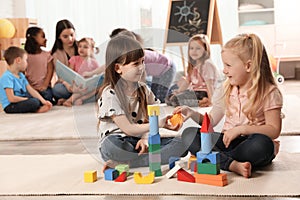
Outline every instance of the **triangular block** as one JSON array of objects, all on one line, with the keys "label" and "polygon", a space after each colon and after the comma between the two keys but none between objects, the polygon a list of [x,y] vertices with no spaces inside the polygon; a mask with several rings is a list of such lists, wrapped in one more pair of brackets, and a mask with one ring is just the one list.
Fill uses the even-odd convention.
[{"label": "triangular block", "polygon": [[214,131],[212,126],[210,122],[210,120],[206,112],[205,115],[204,115],[202,123],[200,132],[203,133],[213,133]]},{"label": "triangular block", "polygon": [[123,172],[113,181],[118,182],[125,182],[127,179],[127,175],[126,171]]},{"label": "triangular block", "polygon": [[177,172],[177,180],[180,181],[195,183],[195,178],[194,176],[183,169],[179,169]]}]

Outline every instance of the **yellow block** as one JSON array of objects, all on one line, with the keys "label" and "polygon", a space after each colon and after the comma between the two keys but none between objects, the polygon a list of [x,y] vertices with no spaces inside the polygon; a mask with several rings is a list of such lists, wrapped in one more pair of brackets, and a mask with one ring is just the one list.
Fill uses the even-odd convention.
[{"label": "yellow block", "polygon": [[154,182],[155,174],[153,171],[151,172],[146,176],[143,177],[141,173],[139,172],[135,172],[134,175],[134,179],[135,183],[140,184],[150,184]]},{"label": "yellow block", "polygon": [[160,109],[159,105],[148,105],[147,108],[148,112],[148,116],[159,116],[160,114]]},{"label": "yellow block", "polygon": [[93,171],[85,171],[84,174],[84,182],[88,183],[92,183],[96,181],[97,181],[97,171],[95,170]]}]

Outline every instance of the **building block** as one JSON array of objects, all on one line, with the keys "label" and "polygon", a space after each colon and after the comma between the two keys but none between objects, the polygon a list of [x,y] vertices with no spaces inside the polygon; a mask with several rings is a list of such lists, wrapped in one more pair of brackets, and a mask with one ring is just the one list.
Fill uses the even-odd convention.
[{"label": "building block", "polygon": [[97,171],[95,170],[91,171],[85,171],[84,174],[84,182],[89,183],[93,183],[93,182],[97,181]]},{"label": "building block", "polygon": [[181,159],[179,158],[181,157],[173,157],[173,156],[169,158],[169,169],[171,169],[175,166],[175,162]]},{"label": "building block", "polygon": [[[198,175],[204,175],[202,174],[194,174],[195,178],[195,182],[198,183],[211,185],[218,186],[222,186],[222,187],[226,185],[228,185],[227,175],[225,179],[223,178],[225,177],[221,177],[218,181],[218,179],[216,180],[199,178]],[[219,175],[210,175],[212,176],[216,176],[216,177]]]},{"label": "building block", "polygon": [[127,172],[125,171],[121,173],[114,181],[117,182],[125,182],[127,179]]},{"label": "building block", "polygon": [[177,173],[177,180],[180,181],[195,183],[195,178],[194,176],[183,169],[182,168],[178,170]]},{"label": "building block", "polygon": [[216,164],[220,163],[220,154],[221,153],[217,152],[214,151],[207,154],[202,152],[203,151],[200,151],[196,153],[197,157],[197,162],[199,163],[203,163],[203,161],[209,160],[211,164]]},{"label": "building block", "polygon": [[161,161],[161,154],[159,153],[151,153],[153,154],[149,154],[149,163],[160,163]]},{"label": "building block", "polygon": [[188,164],[187,168],[190,169],[191,167],[191,163],[198,160],[197,159],[196,157],[192,155],[192,157],[191,155],[189,159],[188,160]]},{"label": "building block", "polygon": [[119,173],[120,174],[124,172],[124,170],[127,174],[128,177],[129,173],[129,165],[125,164],[120,164],[116,166],[115,167],[115,168]]},{"label": "building block", "polygon": [[160,114],[160,109],[159,105],[148,105],[147,108],[148,112],[148,116],[159,116]]},{"label": "building block", "polygon": [[217,175],[205,174],[201,174],[195,173],[194,175],[196,179],[204,179],[217,181],[220,180],[218,181],[226,180],[227,178],[227,174],[225,173],[221,173]]},{"label": "building block", "polygon": [[197,162],[196,161],[192,161],[190,164],[190,170],[193,172],[197,172]]},{"label": "building block", "polygon": [[154,135],[159,133],[159,127],[158,116],[154,115],[155,116],[149,116],[149,123],[150,127],[149,131],[149,135]]},{"label": "building block", "polygon": [[207,114],[208,113],[205,113],[203,119],[200,131],[202,133],[213,133],[214,131],[212,126],[210,122],[210,120]]},{"label": "building block", "polygon": [[173,115],[169,120],[172,125],[173,126],[177,126],[177,125],[181,126],[183,123],[184,119],[181,113],[177,113]]},{"label": "building block", "polygon": [[201,131],[201,152],[205,154],[207,154],[211,152],[213,147],[212,142],[212,134],[210,133],[202,133]]},{"label": "building block", "polygon": [[114,180],[119,176],[119,172],[115,169],[109,168],[108,170],[107,168],[104,172],[104,176],[105,180],[110,180],[110,181]]},{"label": "building block", "polygon": [[155,153],[160,153],[161,146],[159,145],[161,144],[149,144],[148,149],[149,154],[150,152]]},{"label": "building block", "polygon": [[155,179],[154,172],[150,172],[147,176],[143,176],[140,172],[135,172],[134,175],[134,179],[135,183],[140,184],[150,184],[154,182],[154,177]]},{"label": "building block", "polygon": [[215,175],[220,174],[220,164],[203,163],[197,163],[197,173],[200,174],[213,174]]},{"label": "building block", "polygon": [[177,172],[179,170],[183,168],[184,166],[184,162],[176,162],[175,166],[168,171],[165,176],[169,179],[170,178],[174,176]]},{"label": "building block", "polygon": [[151,144],[161,144],[160,138],[161,140],[159,133],[155,133],[157,134],[149,134],[148,138],[148,142],[149,146]]}]

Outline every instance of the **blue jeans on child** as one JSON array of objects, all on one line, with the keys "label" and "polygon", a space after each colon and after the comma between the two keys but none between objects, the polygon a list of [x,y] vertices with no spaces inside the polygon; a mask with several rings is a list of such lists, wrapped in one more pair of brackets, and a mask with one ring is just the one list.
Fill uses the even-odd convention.
[{"label": "blue jeans on child", "polygon": [[61,99],[69,99],[67,98],[71,97],[72,93],[69,92],[65,86],[61,83],[56,83],[52,89],[53,96],[56,100]]},{"label": "blue jeans on child", "polygon": [[4,110],[7,113],[25,113],[36,112],[42,105],[39,99],[31,97],[28,97],[29,99],[15,103],[12,103],[5,107]]},{"label": "blue jeans on child", "polygon": [[[250,135],[244,136],[240,136],[231,142],[228,148],[226,148],[223,142],[223,133],[212,133],[213,143],[214,144],[213,151],[218,151],[220,154],[220,165],[221,169],[229,171],[229,167],[232,161],[235,160],[241,162],[245,162],[247,161],[251,163],[253,170],[257,167],[261,167],[270,164],[275,157],[274,152],[274,145],[272,140],[268,137],[262,134],[256,133]],[[200,129],[196,127],[189,127],[184,130],[182,134],[182,140],[184,144],[193,155],[196,155],[197,152],[200,151],[201,146],[201,142]]]},{"label": "blue jeans on child", "polygon": [[[140,138],[127,136],[123,137],[119,135],[112,135],[105,136],[101,142],[101,146],[99,149],[103,160],[105,161],[110,160],[122,163],[127,163],[131,167],[142,167],[149,166],[149,154],[147,153],[138,156],[139,151],[135,149],[136,144]],[[185,156],[187,153],[186,149],[181,140],[181,138],[173,138],[169,137],[167,138],[161,138],[161,164],[168,164],[169,160],[171,156],[178,157]]]}]

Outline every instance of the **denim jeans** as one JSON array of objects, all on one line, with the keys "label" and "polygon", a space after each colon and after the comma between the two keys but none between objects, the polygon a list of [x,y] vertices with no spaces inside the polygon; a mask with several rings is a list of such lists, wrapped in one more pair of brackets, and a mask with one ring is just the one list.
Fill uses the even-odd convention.
[{"label": "denim jeans", "polygon": [[51,86],[50,88],[49,86],[46,90],[42,91],[39,92],[42,97],[46,100],[50,101],[54,106],[55,102],[53,95]]},{"label": "denim jeans", "polygon": [[36,112],[41,106],[42,105],[39,99],[31,97],[29,97],[29,99],[15,103],[12,103],[5,107],[4,110],[7,113],[25,113]]},{"label": "denim jeans", "polygon": [[[99,149],[102,157],[104,161],[111,160],[122,163],[127,163],[131,167],[142,167],[149,166],[149,154],[147,153],[138,156],[139,151],[135,149],[136,144],[140,138],[128,136],[123,137],[119,135],[107,135],[101,142],[101,146]],[[183,144],[180,138],[173,138],[169,137],[167,138],[161,138],[161,164],[168,164],[169,158],[173,156],[178,157],[185,156],[187,153],[186,149]]]},{"label": "denim jeans", "polygon": [[56,100],[61,99],[69,99],[67,98],[71,97],[72,93],[69,92],[65,86],[61,83],[56,83],[52,89],[53,96]]},{"label": "denim jeans", "polygon": [[[272,140],[267,136],[262,134],[256,133],[250,135],[244,136],[240,136],[231,142],[228,148],[226,148],[223,142],[223,133],[212,133],[212,139],[214,144],[213,151],[218,151],[220,154],[220,165],[221,169],[229,171],[229,167],[232,161],[235,160],[241,162],[245,162],[247,161],[251,163],[253,170],[257,167],[261,167],[270,164],[275,157],[274,152],[274,145]],[[196,127],[189,127],[184,130],[182,134],[182,140],[184,144],[193,155],[196,155],[197,152],[200,151],[201,145],[201,140],[200,129]]]},{"label": "denim jeans", "polygon": [[171,68],[159,77],[152,77],[151,90],[154,94],[161,102],[162,103],[164,103],[171,85],[176,75],[176,68],[175,64],[172,64]]}]

